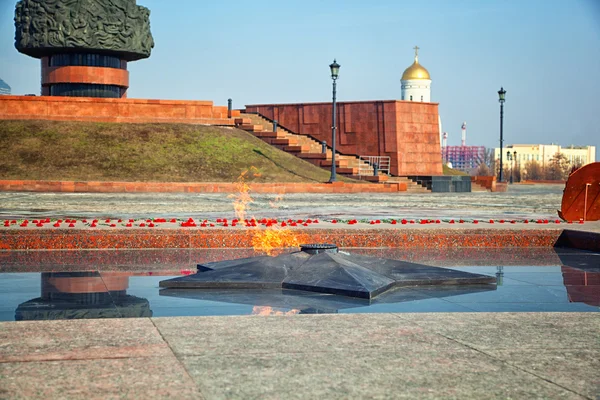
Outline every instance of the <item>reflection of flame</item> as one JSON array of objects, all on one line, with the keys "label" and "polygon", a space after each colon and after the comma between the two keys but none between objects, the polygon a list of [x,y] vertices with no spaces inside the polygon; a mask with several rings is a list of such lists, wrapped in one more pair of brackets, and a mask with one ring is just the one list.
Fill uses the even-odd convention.
[{"label": "reflection of flame", "polygon": [[249,193],[250,187],[246,180],[251,173],[253,177],[257,177],[261,176],[256,167],[251,167],[250,170],[246,170],[241,173],[239,177],[236,185],[238,190],[238,194],[234,195],[230,195],[229,198],[235,198],[233,205],[237,219],[242,221],[245,219],[247,204],[252,203],[253,200]]},{"label": "reflection of flame", "polygon": [[252,239],[252,244],[255,251],[259,252],[263,252],[270,256],[276,248],[277,249],[295,247],[299,247],[302,240],[300,237],[288,229],[282,229],[274,227],[270,227],[264,230],[257,230]]},{"label": "reflection of flame", "polygon": [[252,312],[253,315],[269,316],[273,315],[276,316],[295,315],[301,312],[297,309],[293,309],[287,312],[274,309],[272,308],[274,307],[266,306],[254,306]]}]

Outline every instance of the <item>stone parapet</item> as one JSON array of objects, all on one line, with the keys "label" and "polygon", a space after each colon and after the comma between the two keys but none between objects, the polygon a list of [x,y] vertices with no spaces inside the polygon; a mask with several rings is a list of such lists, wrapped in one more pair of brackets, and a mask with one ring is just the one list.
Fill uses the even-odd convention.
[{"label": "stone parapet", "polygon": [[[81,193],[239,193],[239,187],[238,183],[208,182],[118,182],[96,181],[45,181],[23,180],[0,180],[0,191],[29,192],[58,192]],[[258,193],[275,193],[279,194],[292,193],[386,193],[403,192],[407,190],[407,186],[405,182],[378,184],[337,182],[332,184],[326,183],[249,183],[250,191]]]},{"label": "stone parapet", "polygon": [[226,125],[233,126],[235,117],[239,116],[239,110],[233,113],[231,118],[227,118],[227,106],[214,106],[212,101],[191,101],[169,100],[94,98],[85,97],[15,96],[0,96],[0,120],[49,120],[95,122],[140,123],[179,123],[213,125]]}]

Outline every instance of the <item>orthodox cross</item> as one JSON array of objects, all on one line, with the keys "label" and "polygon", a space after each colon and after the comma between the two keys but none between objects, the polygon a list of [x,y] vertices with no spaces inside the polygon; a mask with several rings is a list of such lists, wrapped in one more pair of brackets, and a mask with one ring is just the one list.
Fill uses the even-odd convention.
[{"label": "orthodox cross", "polygon": [[421,49],[417,46],[414,47],[415,53],[415,58],[418,58],[418,50]]}]

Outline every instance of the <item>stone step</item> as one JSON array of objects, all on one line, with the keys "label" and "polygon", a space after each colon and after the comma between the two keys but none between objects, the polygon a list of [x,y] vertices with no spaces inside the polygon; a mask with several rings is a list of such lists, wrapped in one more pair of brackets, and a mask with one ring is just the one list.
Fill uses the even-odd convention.
[{"label": "stone step", "polygon": [[327,155],[322,153],[299,153],[295,154],[300,158],[307,159],[319,159],[323,160],[326,159]]},{"label": "stone step", "polygon": [[298,152],[303,153],[310,153],[311,151],[311,146],[305,145],[294,145],[292,146],[285,146],[283,149],[284,151],[294,153]]},{"label": "stone step", "polygon": [[260,132],[264,130],[264,128],[262,125],[254,124],[244,124],[237,126],[241,129],[250,132]]},{"label": "stone step", "polygon": [[284,138],[267,138],[263,139],[268,143],[273,145],[288,146],[294,146],[299,145],[298,140],[294,138],[288,137],[287,136]]},{"label": "stone step", "polygon": [[355,179],[360,180],[378,183],[381,182],[387,182],[389,178],[387,175],[380,175],[376,176],[370,175],[372,176],[366,175],[352,175],[351,178]]},{"label": "stone step", "polygon": [[[336,156],[336,167],[355,167],[350,165],[349,164],[349,160],[343,159],[338,159]],[[322,167],[330,168],[332,165],[332,161],[331,159],[327,159],[320,162]]]},{"label": "stone step", "polygon": [[277,139],[286,139],[286,136],[278,132],[259,131],[257,132],[253,132],[256,136],[262,139],[264,138]]},{"label": "stone step", "polygon": [[252,120],[249,118],[236,118],[234,121],[236,125],[250,125],[252,124]]},{"label": "stone step", "polygon": [[337,170],[337,172],[341,174],[354,176],[358,174],[358,168],[340,167],[335,169]]}]

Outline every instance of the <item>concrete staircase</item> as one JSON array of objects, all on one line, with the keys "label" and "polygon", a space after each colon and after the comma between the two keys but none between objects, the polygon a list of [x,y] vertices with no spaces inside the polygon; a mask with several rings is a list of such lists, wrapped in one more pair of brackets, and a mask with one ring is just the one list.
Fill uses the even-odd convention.
[{"label": "concrete staircase", "polygon": [[481,185],[474,182],[471,182],[471,192],[489,192],[492,191],[488,189]]},{"label": "concrete staircase", "polygon": [[388,183],[405,183],[407,186],[407,192],[412,193],[431,193],[431,190],[413,181],[406,177],[394,177],[396,176],[388,178]]},{"label": "concrete staircase", "polygon": [[[330,170],[332,163],[332,152],[330,148],[326,148],[326,152],[322,153],[322,146],[320,142],[306,135],[297,134],[279,126],[277,127],[277,131],[273,133],[273,122],[256,114],[241,113],[239,118],[235,119],[235,123],[237,127],[250,133],[270,144],[282,150],[305,160],[315,165]],[[359,179],[371,182],[389,182],[389,176],[380,172],[376,177],[373,173],[373,168],[365,162],[360,160],[357,156],[343,155],[336,152],[336,172],[341,175],[356,179]],[[362,163],[362,171],[366,170],[367,175],[357,175]]]}]

